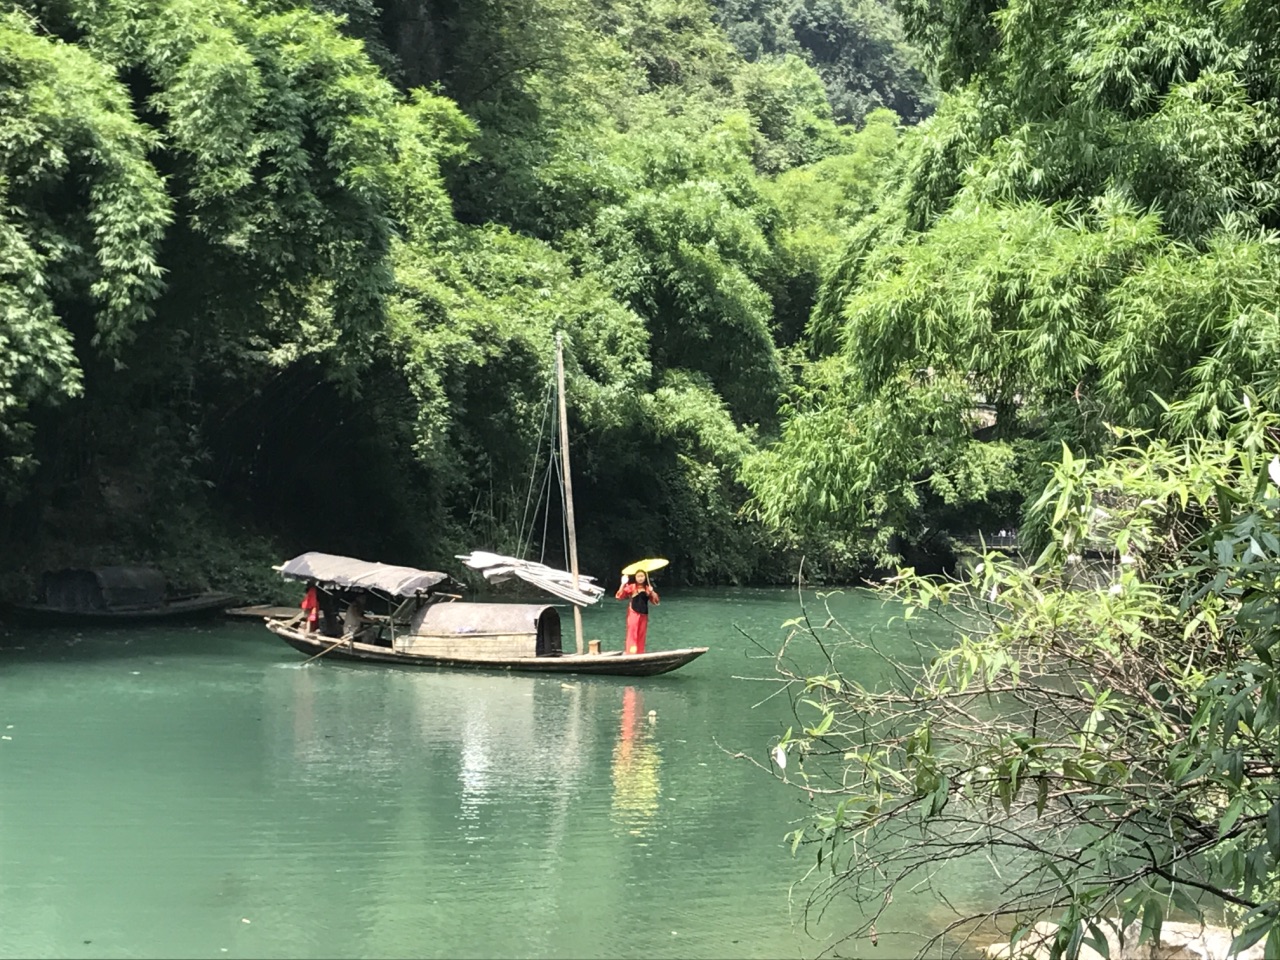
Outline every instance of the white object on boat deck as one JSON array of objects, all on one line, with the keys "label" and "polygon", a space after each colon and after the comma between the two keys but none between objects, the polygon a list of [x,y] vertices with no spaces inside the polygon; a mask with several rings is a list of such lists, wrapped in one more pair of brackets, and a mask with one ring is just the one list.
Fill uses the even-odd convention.
[{"label": "white object on boat deck", "polygon": [[456,556],[470,568],[480,570],[489,582],[499,583],[518,578],[578,606],[586,606],[596,603],[604,594],[604,589],[594,583],[594,577],[579,574],[577,589],[573,585],[573,575],[568,572],[549,567],[543,564],[484,551],[474,551],[470,554]]}]

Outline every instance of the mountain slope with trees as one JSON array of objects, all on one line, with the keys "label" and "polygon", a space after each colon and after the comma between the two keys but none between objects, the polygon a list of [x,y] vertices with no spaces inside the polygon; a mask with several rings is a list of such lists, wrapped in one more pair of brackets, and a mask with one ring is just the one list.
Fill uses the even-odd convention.
[{"label": "mountain slope with trees", "polygon": [[[116,560],[155,561],[182,587],[215,583],[255,597],[270,589],[269,563],[291,550],[322,549],[433,567],[458,550],[516,544],[556,330],[569,337],[569,386],[584,564],[605,571],[630,553],[666,552],[681,579],[704,582],[784,577],[791,561],[741,510],[740,466],[777,424],[777,399],[792,382],[785,352],[798,341],[841,236],[863,213],[899,137],[893,117],[868,118],[863,132],[836,122],[820,77],[802,61],[744,61],[702,0],[580,3],[566,0],[244,2],[25,0],[0,20],[0,162],[3,334],[12,346],[0,369],[0,479],[7,499],[0,540],[25,546],[4,572],[7,594],[22,595],[42,568]],[[841,212],[812,219],[832,197]]]}]

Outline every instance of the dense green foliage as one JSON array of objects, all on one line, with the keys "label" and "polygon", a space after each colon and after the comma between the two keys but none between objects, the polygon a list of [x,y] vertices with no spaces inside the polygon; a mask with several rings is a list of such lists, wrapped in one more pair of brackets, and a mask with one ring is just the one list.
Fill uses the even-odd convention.
[{"label": "dense green foliage", "polygon": [[[3,147],[15,272],[25,270],[5,320],[21,345],[6,424],[6,489],[17,506],[8,534],[84,553],[99,539],[110,549],[160,553],[206,525],[199,520],[213,425],[269,372],[322,355],[332,381],[352,386],[369,357],[393,283],[389,263],[398,200],[430,182],[432,154],[417,148],[439,110],[426,98],[405,103],[369,62],[358,43],[342,37],[328,18],[295,8],[252,10],[242,3],[73,4],[7,15]],[[81,396],[54,414],[29,408],[33,401]],[[69,544],[58,536],[59,509],[79,534]],[[429,215],[430,197],[411,197]]]},{"label": "dense green foliage", "polygon": [[[1059,921],[1054,956],[1100,943],[1109,924],[1132,946],[1156,936],[1166,917],[1230,923],[1242,948],[1280,930],[1280,797],[1274,762],[1280,745],[1280,684],[1276,672],[1280,538],[1280,471],[1275,416],[1242,411],[1222,439],[1161,440],[1142,434],[1122,435],[1123,445],[1095,462],[1064,453],[1035,509],[1043,513],[1050,541],[1037,559],[1024,564],[992,550],[956,581],[942,582],[905,570],[887,586],[910,622],[946,623],[955,639],[925,664],[895,664],[900,684],[869,686],[840,666],[846,656],[872,647],[835,626],[796,621],[791,653],[805,637],[820,643],[828,664],[823,675],[797,675],[799,724],[780,741],[788,779],[822,799],[820,814],[792,840],[821,847],[818,900],[849,893],[866,911],[855,936],[874,936],[875,919],[896,888],[933,882],[957,861],[975,857],[1018,879],[994,902],[960,907],[948,935],[963,938],[994,921],[1002,936],[1019,942],[1040,917]],[[879,880],[867,882],[868,858],[875,858]]]},{"label": "dense green foliage", "polygon": [[[860,133],[836,123],[821,77],[798,57],[745,61],[702,0],[581,3],[568,0],[496,0],[462,5],[364,0],[143,0],[23,0],[0,19],[0,270],[0,336],[0,482],[7,504],[0,539],[26,547],[3,572],[18,592],[43,568],[65,563],[134,559],[158,561],[185,587],[215,581],[261,596],[270,578],[245,569],[276,553],[312,548],[435,566],[460,549],[515,546],[528,536],[526,503],[557,330],[566,334],[583,561],[598,574],[635,553],[666,552],[679,579],[699,581],[785,576],[788,560],[741,511],[740,468],[777,423],[777,402],[792,380],[783,352],[802,338],[814,299],[845,233],[869,208],[899,138],[896,117],[873,114]],[[554,532],[535,545],[555,558],[562,545]]]},{"label": "dense green foliage", "polygon": [[[802,377],[781,442],[751,474],[760,515],[791,538],[835,523],[862,529],[866,553],[892,560],[894,537],[918,540],[941,527],[954,532],[1018,523],[1018,503],[1045,481],[1039,465],[1063,439],[1095,451],[1107,444],[1103,423],[1123,423],[1185,436],[1220,430],[1245,386],[1270,405],[1280,398],[1277,245],[1280,163],[1272,34],[1263,36],[1258,25],[1276,20],[1267,3],[1080,2],[1048,9],[1039,4],[907,3],[906,21],[949,86],[936,115],[909,137],[896,158],[899,168],[873,214],[860,220],[818,301],[807,336],[816,363]],[[916,441],[895,445],[902,416],[927,418],[933,409],[938,417],[900,431]],[[955,434],[966,411],[976,428],[970,438]]]},{"label": "dense green foliage", "polygon": [[907,43],[894,6],[884,0],[715,0],[716,14],[736,47],[750,60],[767,62],[772,58],[800,57],[813,66],[822,79],[833,109],[841,120],[856,123],[876,108],[888,108],[910,123],[922,119],[932,111],[934,103],[931,89],[923,73],[923,60]]},{"label": "dense green foliage", "polygon": [[1200,915],[1237,924],[1240,946],[1269,936],[1268,956],[1276,954],[1280,801],[1275,794],[1276,692],[1273,674],[1280,435],[1266,410],[1280,407],[1280,82],[1276,54],[1280,7],[1267,0],[1229,2],[906,0],[903,21],[944,89],[936,114],[905,137],[873,209],[844,234],[846,246],[818,295],[778,440],[751,454],[743,466],[755,513],[783,543],[837,542],[848,552],[892,567],[930,541],[1020,526],[1026,562],[989,552],[955,580],[930,580],[909,567],[888,582],[910,615],[942,616],[951,632],[924,664],[897,664],[900,683],[872,689],[841,668],[841,646],[866,647],[864,639],[805,629],[830,657],[825,675],[796,674],[798,724],[780,746],[803,764],[785,774],[822,801],[813,824],[794,839],[819,843],[820,897],[850,895],[869,911],[856,934],[874,938],[876,912],[899,884],[945,883],[948,862],[969,857],[1014,868],[1003,902],[959,910],[958,926],[993,919],[1016,941],[1036,918],[1063,922],[1054,953],[1071,956],[1110,922],[1145,940],[1171,915]]}]

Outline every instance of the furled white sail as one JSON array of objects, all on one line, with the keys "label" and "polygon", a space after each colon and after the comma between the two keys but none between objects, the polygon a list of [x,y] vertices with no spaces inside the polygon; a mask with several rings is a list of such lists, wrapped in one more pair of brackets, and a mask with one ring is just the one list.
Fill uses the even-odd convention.
[{"label": "furled white sail", "polygon": [[604,594],[604,589],[594,583],[594,578],[579,574],[577,589],[573,588],[573,574],[538,563],[484,551],[475,551],[466,555],[457,555],[467,566],[480,571],[489,582],[499,583],[518,578],[578,606],[586,606],[596,603]]}]

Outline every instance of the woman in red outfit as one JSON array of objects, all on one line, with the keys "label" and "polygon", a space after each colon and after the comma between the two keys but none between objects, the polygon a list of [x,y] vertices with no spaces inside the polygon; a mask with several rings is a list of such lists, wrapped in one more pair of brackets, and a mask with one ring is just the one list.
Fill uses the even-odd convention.
[{"label": "woman in red outfit", "polygon": [[309,584],[306,593],[300,606],[305,617],[307,632],[313,632],[317,630],[320,611],[320,606],[315,582]]},{"label": "woman in red outfit", "polygon": [[647,572],[638,571],[629,583],[625,575],[615,596],[618,600],[630,600],[627,618],[625,653],[630,654],[644,654],[650,603],[656,604],[660,603],[659,595],[648,580]]}]

